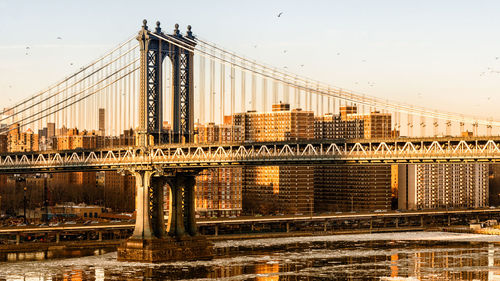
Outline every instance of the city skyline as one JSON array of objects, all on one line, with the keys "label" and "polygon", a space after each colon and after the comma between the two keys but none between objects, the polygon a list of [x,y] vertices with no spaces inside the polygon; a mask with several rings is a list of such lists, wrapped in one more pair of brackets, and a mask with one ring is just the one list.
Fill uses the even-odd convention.
[{"label": "city skyline", "polygon": [[[150,263],[182,261],[182,268],[167,266],[168,274],[151,267],[142,277],[204,278],[213,266],[220,268],[217,259],[263,258],[267,265],[236,269],[233,275],[247,279],[303,279],[302,273],[315,279],[313,268],[323,277],[334,268],[349,266],[363,239],[317,240],[313,236],[362,233],[374,241],[368,247],[384,251],[374,261],[386,261],[385,273],[374,267],[377,276],[415,276],[399,271],[397,263],[407,259],[393,251],[401,241],[395,234],[387,243],[375,239],[373,232],[434,231],[500,235],[500,116],[496,109],[500,60],[496,54],[500,41],[495,35],[499,3],[381,1],[249,2],[239,4],[228,1],[179,3],[122,1],[29,3],[22,6],[10,0],[0,3],[0,29],[6,29],[0,48],[0,90],[3,100],[0,120],[0,261],[14,261],[117,252],[106,261]],[[291,244],[307,265],[275,262],[275,257],[287,257]],[[272,239],[286,246],[283,251],[269,243],[253,247],[249,237]],[[418,251],[440,245],[417,242]],[[287,239],[305,234],[304,245]],[[84,270],[77,269],[73,277],[87,280]],[[194,275],[185,271],[185,265],[202,269]],[[340,257],[352,260],[330,262],[324,256]],[[489,245],[488,267],[494,266],[494,259]],[[455,238],[443,233],[443,246]],[[268,271],[272,276],[250,275]],[[216,260],[207,264],[190,261]]]},{"label": "city skyline", "polygon": [[[249,13],[243,14],[229,2],[220,11],[204,3],[197,3],[191,7],[193,15],[204,9],[211,11],[210,15],[222,13],[230,18],[258,16],[262,21],[234,21],[230,24],[206,20],[206,16],[194,17],[186,10],[169,17],[150,12],[136,13],[144,8],[129,2],[122,3],[111,2],[105,3],[102,11],[93,11],[97,16],[114,8],[123,12],[119,15],[87,21],[77,13],[78,5],[54,2],[64,13],[58,21],[34,12],[41,10],[51,15],[53,6],[34,2],[19,11],[11,1],[0,3],[5,14],[0,21],[5,29],[6,39],[0,47],[3,64],[0,69],[0,89],[7,105],[17,101],[14,97],[28,97],[77,69],[115,44],[133,34],[142,18],[160,19],[168,32],[176,21],[183,27],[192,24],[196,34],[234,50],[302,75],[313,77],[333,85],[362,92],[369,95],[440,109],[473,114],[479,112],[488,117],[499,118],[494,107],[500,76],[496,72],[500,62],[495,51],[500,44],[492,35],[496,20],[492,13],[498,4],[491,1],[478,6],[465,2],[423,2],[412,4],[387,1],[375,4],[361,1],[351,4],[340,3],[314,2],[314,5],[278,2],[265,5],[260,8],[249,7]],[[35,22],[42,23],[43,29],[29,35],[29,40],[20,34],[32,30]],[[31,77],[32,83],[21,83],[23,77]],[[45,65],[54,65],[49,71],[43,71]],[[17,20],[12,20],[11,14],[17,14]],[[367,13],[362,8],[380,13]],[[118,30],[110,33],[106,29]],[[454,10],[447,9],[453,4]],[[71,34],[74,29],[78,36]]]}]

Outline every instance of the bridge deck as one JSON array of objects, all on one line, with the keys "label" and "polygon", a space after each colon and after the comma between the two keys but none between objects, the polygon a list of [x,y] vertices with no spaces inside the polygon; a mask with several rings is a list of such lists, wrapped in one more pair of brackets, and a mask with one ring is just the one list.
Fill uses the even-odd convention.
[{"label": "bridge deck", "polygon": [[410,163],[427,163],[494,162],[500,161],[500,137],[485,137],[463,138],[443,137],[445,138],[379,139],[381,140],[326,141],[227,144],[211,145],[166,145],[143,148],[132,147],[95,150],[52,151],[0,154],[0,173],[61,172],[66,171],[119,170],[133,167],[137,169],[152,169],[154,165],[172,169],[196,169],[212,167],[225,167],[247,165],[300,165],[323,164],[387,164]]}]

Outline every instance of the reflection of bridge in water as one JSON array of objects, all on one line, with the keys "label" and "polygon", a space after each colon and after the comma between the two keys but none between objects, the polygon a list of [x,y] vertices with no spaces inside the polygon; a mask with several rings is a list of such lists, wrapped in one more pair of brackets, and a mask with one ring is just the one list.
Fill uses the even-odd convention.
[{"label": "reflection of bridge in water", "polygon": [[[211,246],[197,230],[194,205],[194,178],[201,170],[211,167],[231,167],[245,165],[302,165],[336,163],[349,164],[376,163],[389,164],[459,162],[496,162],[500,157],[498,130],[500,122],[393,102],[337,88],[253,61],[194,36],[190,26],[183,36],[176,25],[173,34],[165,34],[158,23],[154,30],[150,30],[145,22],[137,37],[138,46],[132,38],[64,80],[2,112],[1,123],[9,122],[7,131],[23,129],[40,130],[56,123],[89,131],[98,129],[101,136],[106,132],[118,136],[124,129],[137,127],[134,146],[108,149],[22,152],[0,154],[0,173],[8,174],[109,170],[132,173],[136,180],[136,205],[137,217],[132,236],[119,250],[119,260],[155,261],[183,259],[211,258]],[[285,141],[265,143],[252,140],[236,141],[234,127],[230,127],[228,141],[206,145],[195,143],[194,121],[224,123],[225,116],[248,111],[268,111],[268,104],[279,101],[319,114],[330,113],[338,105],[359,107],[359,114],[381,111],[394,119],[389,122],[395,136],[405,135],[410,137],[389,138],[391,134],[385,134],[383,139],[359,140],[307,140],[291,137]],[[165,187],[169,187],[170,201],[168,222],[164,222],[163,197]],[[463,133],[467,128],[480,137],[450,137]],[[109,127],[97,120],[98,115],[106,116]],[[169,129],[165,128],[164,120],[169,120]],[[421,133],[417,138],[413,128]]]}]

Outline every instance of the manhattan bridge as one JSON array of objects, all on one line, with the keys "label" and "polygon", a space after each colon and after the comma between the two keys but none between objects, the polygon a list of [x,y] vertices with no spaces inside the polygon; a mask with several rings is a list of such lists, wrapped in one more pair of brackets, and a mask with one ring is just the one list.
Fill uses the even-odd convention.
[{"label": "manhattan bridge", "polygon": [[[145,19],[138,35],[130,38],[96,60],[44,90],[16,103],[2,112],[3,134],[15,129],[38,131],[51,123],[89,131],[100,129],[98,115],[105,114],[106,135],[118,136],[125,130],[133,128],[135,132],[135,145],[94,149],[52,150],[4,153],[0,155],[0,174],[17,174],[112,170],[121,173],[131,173],[136,179],[136,225],[132,236],[119,250],[118,259],[157,261],[161,255],[169,255],[171,259],[210,258],[211,245],[196,231],[194,195],[195,176],[202,170],[217,167],[239,167],[243,165],[378,164],[495,162],[500,160],[500,121],[435,110],[374,97],[325,84],[245,57],[194,35],[189,25],[183,34],[176,23],[172,33],[163,31],[159,22],[151,29]],[[205,144],[195,141],[195,123],[223,123],[226,117],[249,111],[268,112],[271,104],[283,103],[319,115],[336,112],[339,107],[356,106],[359,114],[382,112],[391,116],[391,127],[399,134],[383,139],[363,139],[307,140],[290,138],[279,142],[262,142],[233,139],[234,133],[225,142]],[[164,221],[163,196],[165,187],[169,187],[170,199],[168,222]],[[469,129],[474,137],[462,137],[461,133]],[[171,126],[168,130],[164,127],[167,122]]]}]

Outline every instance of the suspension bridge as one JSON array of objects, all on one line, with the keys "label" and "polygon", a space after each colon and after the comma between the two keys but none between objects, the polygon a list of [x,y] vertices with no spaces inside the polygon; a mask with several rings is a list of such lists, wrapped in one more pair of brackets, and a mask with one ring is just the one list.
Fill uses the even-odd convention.
[{"label": "suspension bridge", "polygon": [[[75,171],[115,170],[121,173],[129,172],[136,177],[136,203],[137,217],[133,235],[119,250],[118,258],[122,260],[156,261],[165,260],[211,258],[211,245],[197,233],[194,208],[194,176],[202,170],[211,167],[231,167],[245,165],[288,165],[340,163],[348,164],[371,163],[403,164],[408,163],[473,162],[495,162],[500,160],[500,121],[421,107],[375,97],[336,87],[259,62],[223,48],[194,34],[189,26],[183,35],[176,24],[172,33],[164,32],[159,23],[151,30],[145,20],[138,35],[130,38],[96,60],[44,90],[18,102],[1,112],[2,134],[27,131],[37,132],[52,127],[76,128],[90,135],[119,138],[126,130],[134,130],[134,142],[123,145],[59,150],[53,147],[40,148],[36,151],[21,150],[0,154],[0,173],[11,174]],[[364,116],[375,112],[389,116],[389,125],[394,134],[380,139],[316,139],[312,137],[289,137],[285,139],[265,142],[236,136],[243,133],[235,125],[236,115],[248,112],[262,112],[265,119],[273,104],[287,104],[290,108],[315,116],[336,115],[340,108],[356,108],[351,115]],[[227,138],[207,143],[200,142],[195,127],[206,124],[228,124]],[[163,222],[163,190],[166,185],[170,191],[170,209],[168,223]],[[468,130],[473,137],[461,135]],[[273,125],[280,126],[279,120]]]}]

